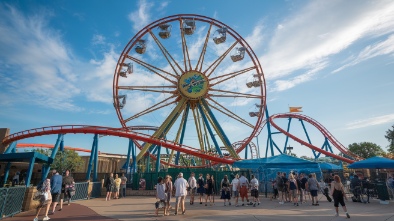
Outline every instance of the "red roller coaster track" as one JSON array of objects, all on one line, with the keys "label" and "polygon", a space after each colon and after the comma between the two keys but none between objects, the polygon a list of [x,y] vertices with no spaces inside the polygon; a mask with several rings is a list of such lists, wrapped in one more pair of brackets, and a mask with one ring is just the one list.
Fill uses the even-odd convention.
[{"label": "red roller coaster track", "polygon": [[275,114],[270,116],[269,120],[272,126],[278,130],[285,135],[291,138],[297,142],[314,150],[326,155],[348,163],[352,163],[356,161],[343,157],[339,156],[308,143],[293,135],[280,127],[276,123],[275,125],[274,119],[279,118],[296,118],[305,121],[309,123],[315,127],[343,154],[354,157],[359,160],[359,157],[351,152],[336,139],[325,127],[315,120],[305,115],[300,114],[288,113],[282,114]]},{"label": "red roller coaster track", "polygon": [[[60,134],[95,134],[115,136],[133,139],[157,145],[177,151],[178,151],[198,157],[220,163],[232,164],[235,159],[223,158],[216,154],[206,153],[198,149],[184,145],[180,145],[176,143],[162,139],[152,138],[148,135],[127,130],[119,128],[102,127],[98,126],[76,125],[62,125],[60,126],[54,126],[38,128],[27,130],[12,134],[8,136],[3,139],[3,144],[6,145],[10,144],[12,142],[28,138],[45,135]],[[163,163],[168,164],[167,162],[160,161]],[[171,164],[170,164],[172,166],[176,166]]]}]

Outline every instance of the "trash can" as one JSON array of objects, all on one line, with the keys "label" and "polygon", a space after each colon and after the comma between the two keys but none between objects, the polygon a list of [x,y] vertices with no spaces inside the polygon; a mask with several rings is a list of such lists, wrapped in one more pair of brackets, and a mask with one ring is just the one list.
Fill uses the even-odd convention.
[{"label": "trash can", "polygon": [[388,201],[389,200],[389,196],[386,184],[383,182],[378,182],[376,185],[377,195],[378,193],[378,199],[380,199],[382,201],[386,201],[386,200]]}]

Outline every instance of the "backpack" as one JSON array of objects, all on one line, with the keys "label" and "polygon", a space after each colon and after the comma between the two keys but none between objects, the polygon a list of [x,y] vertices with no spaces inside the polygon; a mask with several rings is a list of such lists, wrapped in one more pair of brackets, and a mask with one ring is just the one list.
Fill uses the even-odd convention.
[{"label": "backpack", "polygon": [[277,177],[276,181],[277,185],[277,187],[281,189],[282,187],[283,189],[284,183],[282,177]]}]

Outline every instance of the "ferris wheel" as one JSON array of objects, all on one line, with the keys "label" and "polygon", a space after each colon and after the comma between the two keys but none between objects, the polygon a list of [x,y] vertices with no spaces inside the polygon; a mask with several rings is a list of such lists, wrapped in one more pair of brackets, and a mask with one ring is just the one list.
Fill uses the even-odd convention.
[{"label": "ferris wheel", "polygon": [[[146,125],[157,126],[157,130],[150,134],[152,139],[164,139],[172,141],[180,145],[192,146],[206,152],[214,152],[221,157],[239,158],[239,154],[252,139],[260,128],[266,103],[266,94],[265,81],[259,60],[249,45],[240,35],[227,25],[213,18],[192,14],[181,14],[163,18],[153,22],[142,29],[129,41],[120,56],[115,70],[113,84],[113,96],[115,108],[122,127],[127,128],[137,125]],[[152,152],[156,145],[144,142],[136,160],[139,160],[148,152]],[[174,162],[179,166],[181,153],[172,151],[167,160],[168,164]],[[240,140],[244,141],[234,149],[232,143]],[[203,165],[207,163],[204,159],[196,160],[192,159]]]}]

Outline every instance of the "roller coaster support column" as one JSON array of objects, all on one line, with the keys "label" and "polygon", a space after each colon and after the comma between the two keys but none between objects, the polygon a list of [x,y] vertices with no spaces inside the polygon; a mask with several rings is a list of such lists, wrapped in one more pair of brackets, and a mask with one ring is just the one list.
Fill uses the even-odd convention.
[{"label": "roller coaster support column", "polygon": [[[283,152],[286,153],[287,153],[287,146],[289,137],[287,136],[286,135],[286,139]],[[289,117],[288,122],[287,132],[289,132],[292,118],[290,118]]]},{"label": "roller coaster support column", "polygon": [[[52,150],[51,157],[54,160],[58,151],[60,144],[63,139],[64,135],[62,134],[58,134],[58,138],[54,147]],[[42,176],[41,181],[45,181],[43,180],[46,179],[49,173],[50,167],[50,165],[48,164],[43,164]]]},{"label": "roller coaster support column", "polygon": [[[331,151],[329,152],[333,153],[332,149],[328,141],[328,139],[329,138],[325,137],[325,141],[322,146],[321,149],[328,151]],[[320,151],[315,158],[316,159],[318,159],[321,154]]]},{"label": "roller coaster support column", "polygon": [[137,171],[137,167],[136,152],[136,148],[132,139],[130,139],[131,143],[132,144],[129,143],[130,146],[131,144],[132,155],[132,173],[135,173]]},{"label": "roller coaster support column", "polygon": [[[268,108],[266,105],[265,115],[266,113],[267,125],[267,129],[268,133],[266,154],[265,156],[267,159],[268,148],[269,146],[270,147],[271,152],[271,156],[274,156],[273,143],[271,130],[271,126],[269,120],[268,121],[269,117]],[[268,146],[268,143],[270,145]]]},{"label": "roller coaster support column", "polygon": [[161,150],[161,146],[157,146],[157,153],[156,166],[155,171],[156,173],[160,172],[160,158]]},{"label": "roller coaster support column", "polygon": [[93,167],[94,165],[93,176],[93,182],[97,182],[98,180],[97,176],[98,174],[98,165],[99,167],[98,160],[98,138],[96,134],[94,138],[94,139],[96,142],[96,146],[94,154],[94,162],[92,163],[94,163]]},{"label": "roller coaster support column", "polygon": [[248,156],[247,152],[248,154],[248,149],[249,145],[248,143],[245,147],[245,158],[246,160]]},{"label": "roller coaster support column", "polygon": [[220,156],[224,156],[223,155],[219,146],[215,137],[215,135],[212,130],[210,126],[209,127],[209,123],[205,114],[201,106],[201,105],[198,104],[198,107],[201,113],[201,115],[204,121],[209,133],[214,144],[216,150]]},{"label": "roller coaster support column", "polygon": [[[5,168],[4,173],[4,177],[3,184],[0,186],[4,186],[4,185],[8,179],[9,173],[9,171],[11,167],[11,162],[8,162]],[[17,142],[12,142],[4,153],[4,154],[15,153],[16,153],[16,146]]]},{"label": "roller coaster support column", "polygon": [[[310,139],[304,124],[302,119],[298,120],[301,122],[302,126],[308,140],[309,144],[313,144],[312,143]],[[312,151],[316,160],[317,157],[316,152],[317,151],[313,150]]]},{"label": "roller coaster support column", "polygon": [[150,171],[150,158],[151,160],[150,155],[150,151],[146,152],[149,154],[146,156],[146,171],[144,172],[149,173]]},{"label": "roller coaster support column", "polygon": [[123,167],[124,168],[125,168],[127,173],[128,173],[130,166],[130,157],[132,149],[133,143],[132,139],[129,139],[128,152],[126,157],[126,161]]},{"label": "roller coaster support column", "polygon": [[[95,161],[96,152],[98,152],[97,150],[98,138],[98,134],[95,134],[94,137],[92,145],[91,154],[89,161],[88,167],[86,173],[86,180],[90,180],[91,171],[92,171],[93,164]],[[96,167],[97,166],[93,167],[96,168]]]}]

